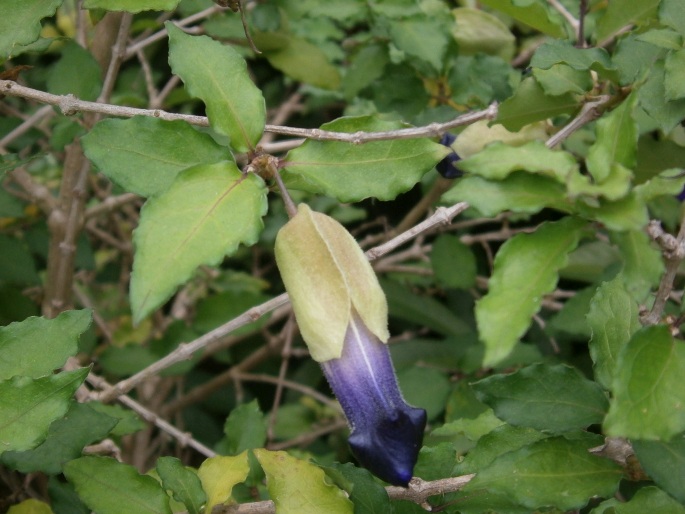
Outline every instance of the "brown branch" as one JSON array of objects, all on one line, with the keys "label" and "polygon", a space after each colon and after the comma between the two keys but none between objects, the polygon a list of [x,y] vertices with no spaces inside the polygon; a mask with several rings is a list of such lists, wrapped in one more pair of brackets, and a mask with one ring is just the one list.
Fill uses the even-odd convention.
[{"label": "brown branch", "polygon": [[[176,350],[134,375],[114,385],[112,389],[102,393],[99,398],[103,402],[110,401],[120,394],[126,393],[138,384],[174,364],[188,359],[197,351],[222,338],[237,329],[284,305],[289,301],[286,292],[264,303],[249,309],[232,320],[189,343],[180,345]],[[454,217],[468,208],[468,204],[463,201],[448,208],[439,207],[434,214],[423,222],[388,242],[366,252],[367,259],[374,260],[386,254],[415,237],[437,225],[450,223]]]},{"label": "brown branch", "polygon": [[[460,490],[474,478],[474,474],[461,476],[446,478],[433,481],[428,481],[415,477],[411,480],[407,488],[388,486],[385,489],[390,500],[406,500],[423,506],[429,497],[439,495],[456,492]],[[212,510],[212,514],[276,514],[275,505],[271,500],[257,502],[229,505],[219,505]]]},{"label": "brown branch", "polygon": [[685,215],[681,220],[681,224],[678,234],[675,238],[671,235],[664,232],[659,222],[653,221],[648,225],[647,230],[648,234],[661,246],[665,261],[665,271],[661,279],[657,293],[652,307],[650,311],[641,315],[640,320],[643,325],[654,325],[660,322],[663,315],[666,304],[670,296],[675,278],[679,267],[685,257]]},{"label": "brown branch", "polygon": [[[307,129],[266,124],[264,128],[266,132],[318,140],[340,141],[358,144],[375,141],[436,137],[453,128],[470,124],[483,119],[494,119],[497,115],[497,104],[493,104],[485,109],[464,114],[444,123],[432,123],[426,126],[378,132],[368,132],[360,131],[353,133],[336,132],[317,129]],[[90,112],[120,117],[147,116],[169,121],[176,120],[183,120],[193,125],[206,127],[210,124],[207,117],[170,113],[157,109],[144,109],[121,106],[104,103],[83,101],[72,95],[60,96],[29,88],[8,80],[0,80],[0,94],[30,99],[43,103],[58,106],[64,115],[69,116],[79,112]]]},{"label": "brown branch", "polygon": [[[138,414],[148,422],[153,424],[166,433],[170,435],[175,439],[183,446],[191,447],[206,457],[212,457],[217,454],[212,450],[193,438],[192,435],[183,432],[175,427],[158,415],[129,397],[121,394],[117,399],[118,401]],[[110,390],[112,387],[106,380],[90,372],[87,378],[88,383],[101,390]]]}]

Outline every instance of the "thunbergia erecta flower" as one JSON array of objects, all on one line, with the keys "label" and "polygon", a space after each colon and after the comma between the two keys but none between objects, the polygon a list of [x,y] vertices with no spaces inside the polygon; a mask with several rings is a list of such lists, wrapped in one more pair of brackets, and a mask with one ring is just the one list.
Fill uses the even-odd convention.
[{"label": "thunbergia erecta flower", "polygon": [[392,484],[406,486],[411,478],[421,444],[426,421],[426,411],[407,405],[400,392],[386,343],[389,336],[387,328],[387,302],[372,268],[355,240],[338,222],[323,214],[314,212],[304,204],[299,206],[297,214],[278,233],[275,250],[277,263],[293,306],[300,330],[313,358],[319,362],[329,383],[341,405],[351,428],[349,442],[352,452],[360,464],[382,479]]},{"label": "thunbergia erecta flower", "polygon": [[[436,165],[436,169],[444,178],[451,179],[457,178],[463,175],[463,173],[458,167],[457,162],[462,159],[454,150]],[[456,136],[449,133],[445,133],[440,140],[439,143],[445,146],[452,148],[452,144],[456,141]]]}]

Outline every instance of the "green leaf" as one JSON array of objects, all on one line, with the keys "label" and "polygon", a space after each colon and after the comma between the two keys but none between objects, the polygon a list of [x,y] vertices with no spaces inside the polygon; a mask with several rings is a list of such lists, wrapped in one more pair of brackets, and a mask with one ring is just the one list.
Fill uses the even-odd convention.
[{"label": "green leaf", "polygon": [[565,64],[578,71],[583,71],[594,70],[601,76],[605,78],[613,79],[617,78],[615,67],[607,51],[602,48],[577,48],[569,40],[554,40],[545,43],[537,49],[531,60],[531,65],[533,68],[548,69],[557,64],[561,63]]},{"label": "green leaf", "polygon": [[653,486],[640,488],[628,502],[622,502],[615,499],[608,500],[592,510],[591,514],[642,514],[646,513],[653,514],[685,514],[685,507],[672,498],[665,492]]},{"label": "green leaf", "polygon": [[0,280],[15,284],[28,285],[35,285],[40,284],[40,278],[37,272],[33,257],[25,242],[18,239],[0,233]]},{"label": "green leaf", "polygon": [[434,369],[416,365],[397,372],[397,377],[400,388],[406,401],[411,405],[419,405],[426,410],[428,421],[433,420],[444,411],[445,404],[450,391],[450,382],[444,373]]},{"label": "green leaf", "polygon": [[91,514],[92,511],[81,501],[73,486],[68,482],[55,476],[50,476],[47,483],[47,492],[50,498],[52,506],[57,514]]},{"label": "green leaf", "polygon": [[467,289],[475,285],[476,277],[476,259],[474,254],[470,247],[461,242],[458,237],[449,235],[442,235],[435,240],[433,244],[430,258],[432,267],[437,280],[441,285],[452,288]]},{"label": "green leaf", "polygon": [[243,452],[244,450],[262,447],[266,441],[266,421],[256,399],[249,403],[240,405],[232,410],[224,425],[224,431],[228,444],[227,449],[229,454],[236,455]]},{"label": "green leaf", "polygon": [[[580,339],[589,340],[592,334],[590,327],[586,320],[586,317],[590,307],[591,300],[595,293],[596,288],[592,286],[576,291],[574,295],[565,302],[561,310],[549,320],[545,328],[546,333],[554,336],[560,333],[569,334],[576,336]],[[560,277],[564,276],[563,269],[560,273]],[[569,255],[569,261],[573,258]]]},{"label": "green leaf", "polygon": [[388,22],[390,35],[394,44],[402,51],[411,56],[427,63],[437,72],[441,71],[443,67],[443,59],[449,40],[449,34],[444,28],[443,24],[439,22],[440,18],[418,15]]},{"label": "green leaf", "polygon": [[[92,54],[74,41],[69,41],[62,49],[62,55],[60,59],[50,70],[47,83],[48,92],[58,95],[72,94],[83,100],[92,101],[96,100],[102,88],[102,70]],[[78,73],[73,72],[78,69]]]},{"label": "green leaf", "polygon": [[685,118],[685,98],[669,101],[667,100],[667,96],[665,82],[665,70],[663,62],[658,61],[650,69],[646,82],[640,88],[638,92],[640,104],[643,108],[654,120],[660,129],[666,133],[670,132],[673,128]]},{"label": "green leaf", "polygon": [[502,245],[495,259],[493,275],[490,279],[488,293],[477,302],[475,311],[480,337],[486,348],[484,366],[494,366],[506,358],[529,326],[533,316],[539,309],[544,295],[553,291],[557,283],[559,270],[565,266],[568,253],[576,247],[585,223],[573,218],[565,218],[557,222],[544,224],[533,233],[517,235]]},{"label": "green leaf", "polygon": [[11,451],[22,451],[34,448],[46,438],[50,424],[63,416],[68,410],[72,396],[85,379],[89,370],[83,368],[73,371],[65,372],[36,379],[25,377],[16,377],[0,382],[0,452]]},{"label": "green leaf", "polygon": [[417,462],[414,469],[414,475],[425,480],[438,480],[444,477],[452,476],[452,469],[458,457],[457,449],[455,444],[451,442],[441,442],[436,444],[425,445],[421,448]]},{"label": "green leaf", "polygon": [[685,98],[685,48],[674,52],[670,52],[667,56],[665,62],[665,74],[664,83],[666,96],[666,100],[670,101]]},{"label": "green leaf", "polygon": [[652,289],[657,286],[664,271],[664,264],[660,250],[654,245],[647,234],[640,230],[630,230],[623,232],[612,232],[610,236],[611,240],[619,248],[623,262],[622,276],[627,290],[638,302],[644,302]]},{"label": "green leaf", "polygon": [[79,336],[88,328],[91,322],[91,313],[89,310],[65,311],[52,320],[39,317],[31,317],[19,322],[13,323],[5,327],[0,327],[0,380],[10,378],[16,375],[26,376],[36,378],[47,375],[64,364],[69,357],[77,353]]},{"label": "green leaf", "polygon": [[562,151],[549,149],[540,141],[532,141],[519,146],[512,146],[499,142],[494,142],[478,153],[459,162],[459,168],[466,172],[475,174],[491,180],[501,180],[518,170],[523,170],[529,173],[538,173],[554,178],[562,184],[568,182],[568,176],[578,171],[578,165],[574,157],[569,153]]},{"label": "green leaf", "polygon": [[[229,290],[210,296],[200,301],[197,305],[193,328],[201,333],[209,332],[231,319],[238,316],[249,309],[269,300],[269,296],[259,292],[235,290]],[[269,319],[269,315],[264,315],[257,320],[232,331],[232,335],[244,335],[254,333],[264,326]]]},{"label": "green leaf", "polygon": [[87,404],[73,403],[64,418],[59,419],[50,425],[47,437],[44,442],[32,450],[21,452],[5,452],[0,459],[6,465],[23,473],[30,473],[38,471],[53,475],[60,473],[65,463],[80,456],[83,449],[87,445],[103,439],[117,423],[117,419],[95,411]]},{"label": "green leaf", "polygon": [[387,297],[390,316],[415,323],[429,328],[445,335],[461,337],[472,332],[471,327],[443,304],[430,297],[420,297],[393,280],[380,280],[381,284]]},{"label": "green leaf", "polygon": [[336,67],[332,65],[324,52],[316,45],[292,34],[284,33],[269,34],[265,33],[255,33],[253,36],[256,46],[262,50],[264,56],[272,66],[295,80],[325,89],[335,90],[339,88],[341,77]]},{"label": "green leaf", "polygon": [[266,475],[269,494],[279,514],[319,514],[323,512],[334,514],[350,514],[354,512],[354,505],[346,496],[344,492],[327,481],[324,471],[312,463],[292,457],[283,451],[269,451],[265,449],[258,449],[254,452]]},{"label": "green leaf", "polygon": [[99,122],[82,140],[85,153],[103,174],[126,190],[146,197],[160,194],[168,189],[179,172],[190,167],[201,164],[211,164],[219,161],[232,159],[227,148],[219,146],[209,135],[196,130],[184,121],[165,121],[145,116],[138,116],[128,119],[109,119]]},{"label": "green leaf", "polygon": [[384,69],[389,60],[387,49],[383,45],[377,44],[371,44],[362,48],[352,59],[342,80],[342,91],[346,99],[351,100],[363,89],[373,83],[383,75]]},{"label": "green leaf", "polygon": [[548,95],[556,96],[570,93],[579,94],[583,94],[591,89],[593,85],[591,75],[589,70],[577,70],[566,64],[560,63],[553,65],[547,69],[533,68],[533,75],[544,91]]},{"label": "green leaf", "polygon": [[509,29],[499,18],[483,10],[464,7],[451,10],[456,22],[452,28],[452,33],[459,46],[459,55],[473,55],[480,52],[501,57],[504,61],[510,61],[514,54],[516,39]]},{"label": "green leaf", "polygon": [[646,42],[659,47],[671,50],[680,50],[683,42],[682,36],[676,31],[669,29],[652,29],[642,33],[637,36],[637,40]]},{"label": "green leaf", "polygon": [[615,231],[636,230],[640,230],[648,223],[649,219],[645,202],[636,194],[632,192],[624,197],[614,201],[601,198],[596,206],[590,206],[581,200],[577,201],[575,207],[578,214],[588,219],[598,221],[603,224],[608,228]]},{"label": "green leaf", "polygon": [[518,131],[524,126],[534,122],[549,119],[564,114],[570,114],[579,108],[580,103],[573,95],[569,94],[554,96],[547,95],[542,87],[532,76],[522,81],[512,96],[503,102],[499,107],[497,121],[510,131]]},{"label": "green leaf", "polygon": [[111,432],[112,436],[121,436],[131,434],[141,430],[147,426],[145,422],[139,418],[135,412],[124,408],[118,405],[107,405],[97,402],[89,402],[89,406],[95,410],[118,420],[118,422]]},{"label": "green leaf", "polygon": [[629,33],[618,41],[617,47],[613,55],[612,61],[617,66],[620,78],[620,84],[626,86],[649,75],[652,65],[666,53],[664,49],[649,43],[639,40],[636,34]]},{"label": "green leaf", "polygon": [[80,497],[86,505],[99,514],[129,514],[133,511],[137,514],[171,514],[168,496],[157,481],[153,477],[139,474],[133,466],[121,463],[112,458],[91,456],[87,456],[68,462],[64,468],[64,473],[67,478],[74,486]]},{"label": "green leaf", "polygon": [[502,12],[513,18],[517,21],[521,22],[543,33],[553,37],[562,38],[566,36],[565,30],[563,29],[561,21],[551,20],[550,15],[543,2],[531,1],[533,2],[519,2],[515,0],[481,0],[482,4]]},{"label": "green leaf", "polygon": [[172,457],[160,457],[157,462],[156,469],[164,487],[167,491],[171,491],[175,500],[184,504],[188,510],[189,514],[201,514],[207,498],[202,488],[202,484],[197,474],[194,470],[183,465],[179,459]]},{"label": "green leaf", "polygon": [[505,424],[497,427],[480,438],[474,448],[470,449],[464,459],[457,462],[452,471],[451,476],[456,476],[478,472],[490,466],[497,457],[522,448],[549,436],[530,428],[518,427]]},{"label": "green leaf", "polygon": [[631,94],[621,105],[598,121],[596,127],[597,137],[595,142],[589,149],[586,161],[587,167],[595,182],[601,184],[611,180],[611,175],[617,171],[613,164],[619,164],[627,168],[634,168],[636,161],[636,152],[638,136],[638,127],[632,115],[637,99],[637,94]]},{"label": "green leaf", "polygon": [[501,455],[488,467],[481,471],[466,486],[462,491],[468,495],[485,494],[492,492],[507,495],[510,499],[531,510],[547,506],[555,507],[564,511],[582,508],[594,496],[605,497],[613,495],[622,476],[622,470],[618,465],[607,459],[594,456],[588,452],[588,444],[584,441],[571,441],[558,437],[545,439],[511,452]]},{"label": "green leaf", "polygon": [[656,439],[667,440],[685,430],[685,383],[683,379],[685,372],[685,346],[672,337],[666,325],[644,327],[635,333],[627,345],[619,354],[613,385],[614,396],[604,423],[605,432],[609,435],[631,438],[652,440]]},{"label": "green leaf", "polygon": [[590,304],[587,320],[592,330],[592,338],[589,344],[590,355],[593,361],[595,376],[598,382],[607,389],[611,389],[617,369],[618,356],[628,343],[632,336],[640,327],[637,303],[625,288],[624,281],[620,275],[609,282],[603,283],[597,290]]},{"label": "green leaf", "polygon": [[39,38],[41,27],[40,20],[45,17],[53,15],[63,0],[5,0],[0,7],[0,60],[11,56],[15,48],[32,43]]},{"label": "green leaf", "polygon": [[255,148],[264,130],[265,118],[265,103],[261,92],[250,79],[245,62],[235,50],[205,36],[189,36],[170,22],[165,24],[169,34],[170,43],[169,62],[173,70],[184,82],[189,94],[204,101],[211,126],[218,132],[229,137],[231,146],[238,151],[245,152]]},{"label": "green leaf", "polygon": [[671,27],[676,30],[682,35],[685,36],[685,10],[681,1],[679,0],[661,0],[659,7],[658,14],[660,22],[665,25]]},{"label": "green leaf", "polygon": [[143,207],[139,226],[134,233],[134,242],[136,250],[131,281],[131,303],[136,323],[168,299],[177,286],[187,281],[198,266],[218,264],[225,256],[234,252],[240,243],[250,245],[256,241],[262,228],[262,217],[266,211],[266,189],[262,180],[254,174],[242,174],[232,162],[222,162],[211,165],[200,165],[181,172],[169,189],[159,196],[149,199]]},{"label": "green leaf", "polygon": [[533,364],[514,373],[506,375],[497,374],[472,384],[478,399],[492,408],[498,418],[514,426],[522,426],[557,434],[585,428],[592,424],[601,422],[608,407],[608,402],[602,389],[598,384],[585,378],[578,370],[566,365]]},{"label": "green leaf", "polygon": [[132,13],[136,13],[147,10],[170,11],[176,8],[180,0],[84,0],[84,8],[91,9],[105,9],[109,11],[126,11]]},{"label": "green leaf", "polygon": [[52,510],[48,504],[32,498],[30,498],[12,506],[7,512],[7,514],[53,514]]},{"label": "green leaf", "polygon": [[636,455],[642,467],[654,481],[657,485],[666,491],[680,502],[685,503],[685,483],[682,479],[685,474],[685,435],[681,434],[668,441],[655,441],[633,440],[632,445]]},{"label": "green leaf", "polygon": [[214,506],[228,502],[232,502],[231,492],[234,486],[245,481],[249,473],[250,469],[247,452],[244,452],[236,456],[219,456],[206,459],[202,464],[198,470],[198,475],[202,483],[202,486],[207,496],[206,512],[210,512]]},{"label": "green leaf", "polygon": [[374,478],[367,470],[356,467],[350,463],[342,464],[333,462],[332,466],[322,468],[328,476],[336,485],[347,492],[354,505],[354,514],[393,514],[394,510],[387,493],[384,487],[380,484]]},{"label": "green leaf", "polygon": [[[374,141],[359,145],[345,142],[309,140],[287,154],[284,164],[283,179],[288,187],[331,196],[343,202],[355,202],[372,196],[381,200],[390,200],[411,188],[451,150],[427,139]],[[371,116],[341,118],[321,126],[321,129],[349,133],[360,131],[384,131],[401,129],[407,127],[400,122],[387,122]]]},{"label": "green leaf", "polygon": [[571,209],[571,204],[567,198],[564,186],[554,179],[543,176],[537,176],[521,171],[516,171],[502,180],[488,180],[478,176],[467,176],[456,182],[455,186],[442,196],[442,201],[450,205],[462,201],[468,202],[470,206],[475,208],[483,215],[487,217],[493,217],[502,212],[508,211],[531,214],[538,212],[546,207],[551,207],[568,213]]},{"label": "green leaf", "polygon": [[608,3],[608,7],[601,18],[598,20],[594,35],[596,42],[601,43],[617,34],[623,27],[634,24],[638,25],[651,19],[656,17],[657,8],[660,0],[644,0],[637,2],[630,0],[614,0]]}]

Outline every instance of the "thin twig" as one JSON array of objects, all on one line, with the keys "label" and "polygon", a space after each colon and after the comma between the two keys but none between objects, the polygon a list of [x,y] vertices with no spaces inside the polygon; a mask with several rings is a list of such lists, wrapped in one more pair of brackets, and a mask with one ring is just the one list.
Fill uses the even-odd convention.
[{"label": "thin twig", "polygon": [[21,123],[21,124],[11,131],[0,140],[0,147],[5,147],[20,137],[44,119],[55,115],[54,109],[49,105],[45,105],[39,109],[28,118]]},{"label": "thin twig", "polygon": [[685,216],[683,216],[678,234],[676,238],[665,233],[661,228],[659,222],[651,222],[648,227],[648,233],[655,241],[661,245],[663,254],[665,258],[665,271],[661,279],[652,308],[649,312],[641,316],[640,320],[643,325],[654,325],[660,322],[664,312],[664,309],[669,298],[678,269],[680,265],[685,257]]},{"label": "thin twig", "polygon": [[[497,118],[497,104],[493,103],[488,108],[463,114],[446,123],[431,123],[425,126],[378,132],[336,132],[328,130],[287,127],[276,125],[265,125],[264,131],[288,136],[301,137],[323,141],[339,141],[356,144],[397,139],[414,139],[424,137],[437,137],[451,129],[486,119],[491,120]],[[147,116],[167,121],[180,120],[201,127],[209,127],[208,117],[188,114],[179,114],[167,112],[160,109],[141,109],[133,107],[81,100],[72,95],[61,96],[48,93],[27,87],[10,80],[0,80],[0,94],[19,97],[59,107],[65,116],[71,116],[79,112],[90,112],[125,118],[136,116]]]},{"label": "thin twig", "polygon": [[[463,114],[446,123],[432,123],[425,126],[378,132],[369,132],[361,131],[350,133],[272,125],[265,125],[266,132],[318,140],[338,141],[359,144],[368,142],[429,137],[436,137],[453,128],[470,124],[483,119],[495,119],[498,111],[497,103],[493,103],[486,109]],[[9,80],[0,80],[0,94],[30,99],[43,103],[58,106],[64,115],[69,116],[81,112],[91,112],[120,117],[147,116],[169,121],[176,120],[183,120],[193,125],[207,127],[209,123],[207,117],[201,116],[170,113],[159,109],[143,109],[81,100],[72,95],[61,96],[26,87]]]},{"label": "thin twig", "polygon": [[[180,345],[176,350],[134,375],[114,385],[111,390],[102,393],[99,399],[104,402],[110,401],[120,394],[126,393],[138,384],[148,378],[157,374],[172,365],[188,359],[197,351],[243,326],[258,319],[269,312],[289,302],[287,292],[272,299],[248,310],[232,320],[189,343]],[[386,254],[415,237],[437,225],[449,223],[454,217],[468,208],[468,204],[463,201],[448,208],[440,206],[433,215],[415,227],[387,242],[366,252],[367,259],[374,260]]]},{"label": "thin twig", "polygon": [[549,4],[562,15],[571,26],[574,33],[578,34],[579,22],[565,7],[559,0],[548,0]]},{"label": "thin twig", "polygon": [[[131,398],[122,394],[116,399],[121,403],[135,412],[148,422],[153,424],[177,440],[181,445],[190,447],[207,457],[212,457],[217,454],[212,450],[193,438],[190,434],[182,432],[159,416]],[[112,386],[104,379],[90,372],[87,378],[88,383],[101,390],[109,390]]]},{"label": "thin twig", "polygon": [[[165,27],[159,31],[148,37],[129,46],[124,54],[126,60],[134,56],[137,52],[167,36],[167,31]],[[173,22],[174,24],[180,28],[187,30],[186,27],[196,22],[204,19],[218,12],[225,10],[225,9],[217,5],[215,5],[181,20]]]},{"label": "thin twig", "polygon": [[311,397],[330,408],[338,412],[342,412],[339,404],[327,396],[314,389],[300,383],[266,374],[261,374],[243,373],[233,373],[233,377],[238,380],[248,382],[260,382],[283,386]]},{"label": "thin twig", "polygon": [[[430,481],[426,481],[415,476],[410,482],[407,488],[392,486],[387,486],[385,489],[390,499],[410,501],[420,505],[424,504],[429,497],[439,495],[456,492],[462,489],[474,478],[473,474]],[[212,514],[276,514],[275,504],[271,500],[249,503],[217,506],[212,510]]]},{"label": "thin twig", "polygon": [[604,109],[614,98],[609,95],[601,95],[594,100],[583,104],[582,108],[577,116],[546,141],[547,148],[553,148],[570,136],[574,132],[590,122],[598,118],[602,113]]}]

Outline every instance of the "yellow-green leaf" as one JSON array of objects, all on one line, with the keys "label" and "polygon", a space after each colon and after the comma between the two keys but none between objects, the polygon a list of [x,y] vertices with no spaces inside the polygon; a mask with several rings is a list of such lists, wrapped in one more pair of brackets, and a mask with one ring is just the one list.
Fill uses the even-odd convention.
[{"label": "yellow-green leaf", "polygon": [[219,456],[206,459],[198,469],[198,474],[204,490],[207,495],[207,502],[205,510],[209,512],[214,506],[228,502],[231,498],[231,493],[234,486],[245,481],[249,473],[250,469],[246,450],[240,454],[236,456]]},{"label": "yellow-green leaf", "polygon": [[217,265],[225,256],[234,252],[240,243],[249,244],[255,243],[262,229],[262,217],[266,211],[266,189],[262,179],[253,174],[242,174],[233,162],[220,162],[212,165],[199,165],[181,172],[170,187],[161,195],[148,200],[142,209],[140,223],[134,234],[135,253],[130,294],[135,323],[139,321],[169,298],[177,286],[187,281],[199,265]]},{"label": "yellow-green leaf", "polygon": [[323,470],[312,463],[292,457],[283,451],[274,452],[263,449],[256,449],[255,454],[267,476],[267,488],[279,514],[353,514],[354,506],[343,491],[329,482]]}]

